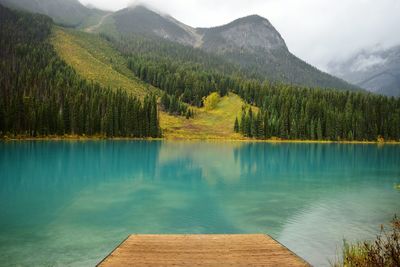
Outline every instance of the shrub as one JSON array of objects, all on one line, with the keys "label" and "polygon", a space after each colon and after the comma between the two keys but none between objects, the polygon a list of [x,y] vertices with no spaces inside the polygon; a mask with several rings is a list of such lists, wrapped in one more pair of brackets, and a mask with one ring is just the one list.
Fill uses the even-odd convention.
[{"label": "shrub", "polygon": [[207,110],[211,110],[215,109],[218,104],[220,100],[220,95],[216,92],[214,92],[204,99],[204,105],[206,109]]},{"label": "shrub", "polygon": [[343,266],[346,267],[393,267],[400,266],[400,221],[396,216],[391,223],[390,230],[389,232],[384,226],[381,226],[381,232],[374,241],[367,241],[355,244],[349,244],[344,240],[343,254],[342,262],[334,264],[335,267]]}]

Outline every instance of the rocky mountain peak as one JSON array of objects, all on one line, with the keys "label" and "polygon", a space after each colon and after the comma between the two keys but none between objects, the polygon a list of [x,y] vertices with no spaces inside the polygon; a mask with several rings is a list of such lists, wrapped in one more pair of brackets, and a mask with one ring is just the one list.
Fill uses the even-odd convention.
[{"label": "rocky mountain peak", "polygon": [[282,49],[287,50],[286,43],[279,33],[267,19],[257,15],[253,15],[238,19],[228,24],[221,26],[208,29],[198,29],[205,34],[205,48],[213,50],[217,50],[221,52],[240,50],[244,50],[252,52],[261,49],[270,51],[271,50]]}]

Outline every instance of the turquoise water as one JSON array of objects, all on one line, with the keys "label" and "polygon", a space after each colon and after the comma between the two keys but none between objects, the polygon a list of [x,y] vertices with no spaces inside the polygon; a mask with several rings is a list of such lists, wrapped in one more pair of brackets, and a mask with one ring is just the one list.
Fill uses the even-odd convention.
[{"label": "turquoise water", "polygon": [[360,240],[374,237],[381,223],[388,223],[395,213],[400,214],[400,191],[394,190],[394,184],[400,183],[400,146],[316,144],[290,144],[179,142],[105,141],[101,142],[30,142],[0,143],[0,266],[94,266],[130,233],[267,233],[316,266],[328,265],[345,237],[350,240]]}]

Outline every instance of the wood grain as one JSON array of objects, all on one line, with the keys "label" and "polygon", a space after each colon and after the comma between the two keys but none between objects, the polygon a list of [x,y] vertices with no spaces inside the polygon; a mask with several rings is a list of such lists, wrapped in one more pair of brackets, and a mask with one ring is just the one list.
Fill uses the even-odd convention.
[{"label": "wood grain", "polygon": [[251,266],[310,266],[305,261],[267,235],[259,234],[253,235],[131,235],[105,259],[98,266],[102,267],[145,266]]}]

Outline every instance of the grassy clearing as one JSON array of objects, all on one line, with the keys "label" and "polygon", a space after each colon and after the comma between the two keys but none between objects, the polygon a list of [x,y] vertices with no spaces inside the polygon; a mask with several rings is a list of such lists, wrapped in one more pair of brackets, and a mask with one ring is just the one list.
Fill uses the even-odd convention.
[{"label": "grassy clearing", "polygon": [[[207,110],[204,108],[194,108],[195,113],[195,117],[189,120],[182,117],[173,116],[163,113],[160,116],[161,127],[163,130],[164,137],[168,139],[224,139],[239,140],[244,139],[242,135],[238,134],[233,131],[234,122],[236,117],[240,112],[244,102],[240,97],[234,94],[230,94],[222,98],[213,110]],[[255,107],[254,110],[258,110]]]},{"label": "grassy clearing", "polygon": [[[52,40],[53,44],[60,56],[84,78],[90,80],[97,82],[106,87],[119,88],[126,90],[136,96],[141,97],[151,92],[159,94],[159,90],[144,83],[134,76],[127,66],[126,60],[105,41],[95,35],[61,28],[56,28]],[[238,95],[230,94],[221,98],[216,107],[210,110],[191,107],[195,112],[195,117],[188,120],[184,117],[168,115],[168,114],[160,111],[160,124],[165,138],[172,139],[227,139],[238,140],[245,139],[239,134],[234,133],[233,127],[236,116],[239,114],[244,103]]]},{"label": "grassy clearing", "polygon": [[137,79],[127,67],[127,63],[125,59],[106,42],[97,36],[81,32],[59,28],[55,28],[52,39],[52,43],[59,55],[85,79],[97,82],[106,87],[117,88],[121,88],[134,95],[139,97],[143,97],[147,94],[151,92],[155,93],[159,91]]},{"label": "grassy clearing", "polygon": [[[128,69],[126,60],[104,40],[96,35],[57,27],[54,31],[52,42],[59,55],[85,79],[95,81],[106,87],[121,88],[138,97],[142,97],[151,92],[159,94],[160,90],[142,82]],[[229,95],[221,98],[216,107],[211,110],[202,109],[191,107],[195,112],[195,118],[187,120],[183,117],[169,115],[160,111],[160,124],[165,138],[170,139],[207,139],[255,141],[243,137],[242,135],[234,133],[233,128],[235,119],[240,113],[244,102],[240,97],[234,94]],[[261,140],[257,142],[271,142],[275,143],[286,142],[295,142],[302,143],[306,142],[315,143],[334,143],[329,141],[281,140],[277,139]],[[373,144],[377,142],[334,142],[337,143],[352,143]],[[107,21],[112,19],[112,17],[108,17],[102,28],[107,26]],[[67,137],[67,139],[80,139],[77,137]],[[399,144],[399,142],[393,142],[389,144]],[[24,139],[24,137],[18,137],[15,139]],[[92,139],[97,137],[84,137]],[[254,112],[258,109],[253,107]],[[43,137],[46,139],[50,137]]]}]

